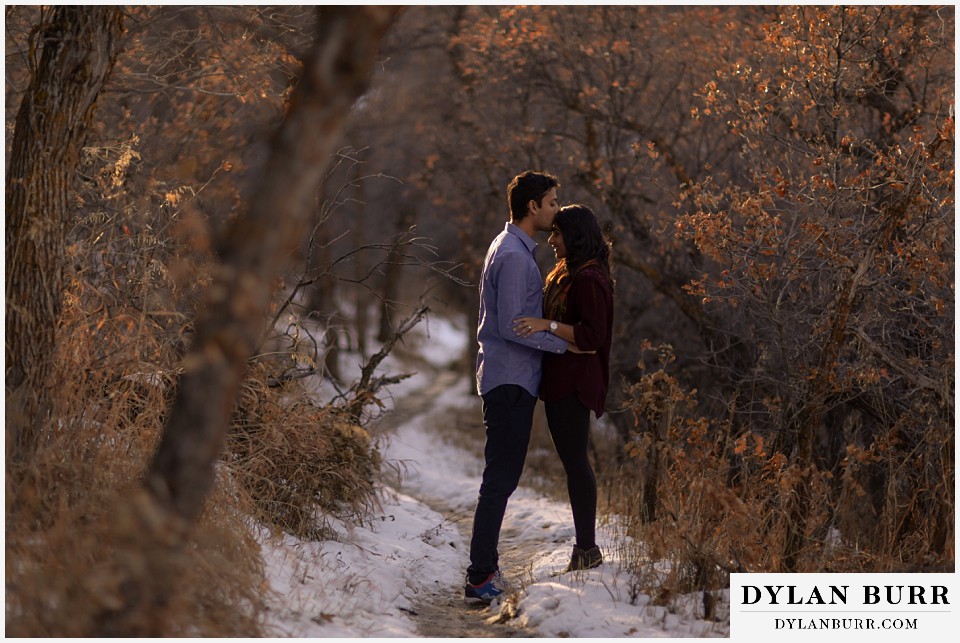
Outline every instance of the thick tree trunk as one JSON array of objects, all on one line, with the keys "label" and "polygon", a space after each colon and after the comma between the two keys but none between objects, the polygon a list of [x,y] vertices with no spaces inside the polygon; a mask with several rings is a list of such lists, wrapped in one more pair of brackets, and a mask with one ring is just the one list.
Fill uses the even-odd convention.
[{"label": "thick tree trunk", "polygon": [[6,178],[5,284],[6,290],[5,363],[7,463],[29,461],[39,442],[41,428],[51,409],[50,375],[52,371],[55,333],[62,306],[65,239],[70,219],[68,201],[83,142],[96,99],[114,65],[123,21],[120,8],[108,6],[56,6],[38,31],[38,40],[42,41],[42,55],[19,109]]},{"label": "thick tree trunk", "polygon": [[220,253],[223,261],[208,293],[206,305],[197,323],[194,343],[183,362],[183,375],[157,452],[145,477],[146,488],[168,512],[190,523],[196,518],[215,479],[214,465],[220,453],[236,397],[249,358],[262,333],[274,282],[285,270],[307,232],[315,210],[313,200],[317,186],[328,167],[353,103],[366,90],[381,40],[399,11],[398,7],[345,7],[323,6],[321,12],[319,33],[285,120],[278,133],[260,185],[246,213],[239,217],[225,235]]}]

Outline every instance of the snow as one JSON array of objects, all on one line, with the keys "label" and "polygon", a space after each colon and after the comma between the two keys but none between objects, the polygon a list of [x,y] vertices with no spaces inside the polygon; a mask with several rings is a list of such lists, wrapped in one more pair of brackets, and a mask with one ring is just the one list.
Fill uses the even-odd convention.
[{"label": "snow", "polygon": [[[479,456],[447,442],[430,430],[432,423],[449,420],[449,409],[479,407],[466,379],[450,376],[448,383],[420,373],[390,389],[394,403],[417,389],[432,386],[439,390],[427,410],[406,420],[389,435],[383,449],[385,459],[394,463],[401,475],[387,476],[380,509],[368,525],[333,523],[339,539],[321,542],[301,542],[289,536],[261,539],[270,587],[267,635],[273,637],[416,637],[418,633],[410,611],[439,590],[461,597],[469,546],[456,523],[470,527],[483,464]],[[729,636],[729,622],[713,623],[701,619],[700,595],[681,597],[669,607],[653,604],[651,597],[636,590],[632,575],[621,568],[619,555],[626,537],[619,534],[615,516],[598,524],[598,540],[606,562],[592,571],[558,574],[569,559],[574,534],[568,505],[549,500],[522,485],[507,506],[500,547],[503,560],[505,547],[528,552],[521,567],[504,565],[504,572],[513,585],[521,589],[515,623],[546,637],[596,637],[696,638]],[[435,365],[445,367],[465,350],[465,325],[435,318],[415,328],[407,346]],[[387,373],[416,370],[390,356],[381,367]],[[489,613],[496,616],[499,606],[492,606]]]},{"label": "snow", "polygon": [[446,578],[448,570],[458,565],[462,547],[455,527],[444,524],[440,516],[412,498],[398,493],[370,526],[341,525],[342,541],[302,542],[284,534],[282,542],[266,540],[263,551],[273,594],[267,623],[269,635],[291,637],[416,637],[416,628],[404,610],[412,610],[411,598],[423,592],[425,584]]}]

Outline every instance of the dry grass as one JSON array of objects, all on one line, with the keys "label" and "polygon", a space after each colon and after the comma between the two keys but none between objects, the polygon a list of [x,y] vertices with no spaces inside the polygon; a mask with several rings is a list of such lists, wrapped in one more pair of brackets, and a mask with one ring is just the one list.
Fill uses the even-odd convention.
[{"label": "dry grass", "polygon": [[[813,466],[803,468],[759,433],[743,429],[735,436],[729,420],[699,417],[695,395],[662,369],[646,373],[630,392],[638,427],[625,453],[597,469],[614,473],[600,477],[609,509],[624,519],[633,544],[625,559],[646,590],[662,602],[681,594],[698,591],[706,596],[729,585],[729,573],[784,571],[782,555],[791,519],[791,500],[805,484],[809,499],[797,572],[875,572],[953,569],[952,548],[938,554],[936,531],[953,522],[952,471],[945,456],[951,447],[948,434],[930,422],[913,451],[915,467],[904,467],[890,438],[879,438],[869,449],[847,446],[847,457],[839,465],[839,474]],[[886,470],[885,484],[876,490],[884,500],[882,517],[875,510],[865,481],[872,479],[869,471]],[[650,485],[654,485],[655,513],[649,512]],[[915,417],[932,418],[933,409]],[[899,426],[899,440],[907,432]]]},{"label": "dry grass", "polygon": [[373,482],[379,472],[381,461],[379,453],[368,432],[347,419],[335,408],[317,406],[297,384],[291,384],[282,396],[266,385],[267,371],[262,365],[255,368],[245,384],[237,419],[228,440],[228,459],[236,481],[250,496],[253,502],[252,515],[265,524],[272,524],[307,541],[336,537],[324,524],[326,516],[362,521],[375,506],[376,492]]},{"label": "dry grass", "polygon": [[221,484],[183,549],[156,547],[146,561],[135,562],[128,555],[132,544],[145,535],[131,515],[131,502],[136,496],[139,480],[159,438],[169,381],[152,371],[149,379],[129,363],[104,365],[101,358],[110,348],[123,347],[128,358],[148,347],[141,336],[109,329],[99,334],[91,333],[76,309],[67,311],[59,353],[60,365],[55,421],[43,431],[44,441],[32,462],[7,476],[6,573],[7,633],[16,636],[88,636],[100,630],[105,617],[119,605],[133,571],[129,565],[140,565],[171,591],[162,597],[152,597],[150,610],[124,616],[129,632],[154,635],[240,635],[258,631],[258,590],[262,575],[258,551],[242,513],[242,502]]},{"label": "dry grass", "polygon": [[170,531],[157,530],[138,482],[160,438],[165,410],[175,384],[176,342],[143,317],[114,315],[100,322],[85,312],[76,297],[67,300],[58,349],[55,418],[43,432],[43,443],[29,464],[7,472],[6,484],[6,634],[13,636],[262,636],[263,594],[266,589],[261,551],[253,530],[254,523],[272,524],[303,537],[321,537],[316,521],[327,513],[359,517],[375,503],[372,481],[380,459],[366,431],[305,400],[302,390],[269,389],[263,366],[252,369],[213,491],[197,524]]}]

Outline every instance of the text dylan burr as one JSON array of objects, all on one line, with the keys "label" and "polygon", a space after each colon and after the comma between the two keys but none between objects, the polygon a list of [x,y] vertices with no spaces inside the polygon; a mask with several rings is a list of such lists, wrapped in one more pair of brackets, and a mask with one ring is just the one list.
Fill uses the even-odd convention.
[{"label": "text dylan burr", "polygon": [[[762,602],[769,605],[847,605],[850,587],[846,585],[829,585],[822,589],[816,586],[809,589],[791,585],[765,585],[761,586],[743,585],[743,605],[754,605]],[[862,605],[949,605],[947,586],[933,585],[865,585],[862,589]]]}]

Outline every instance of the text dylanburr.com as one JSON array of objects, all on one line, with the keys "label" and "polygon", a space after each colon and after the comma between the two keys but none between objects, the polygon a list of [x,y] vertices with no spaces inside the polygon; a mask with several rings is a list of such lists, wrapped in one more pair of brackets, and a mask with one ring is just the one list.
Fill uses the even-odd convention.
[{"label": "text dylanburr.com", "polygon": [[782,639],[855,642],[884,640],[925,641],[955,640],[960,630],[960,612],[957,607],[960,596],[956,574],[730,574],[731,641],[769,640],[770,636]]}]

